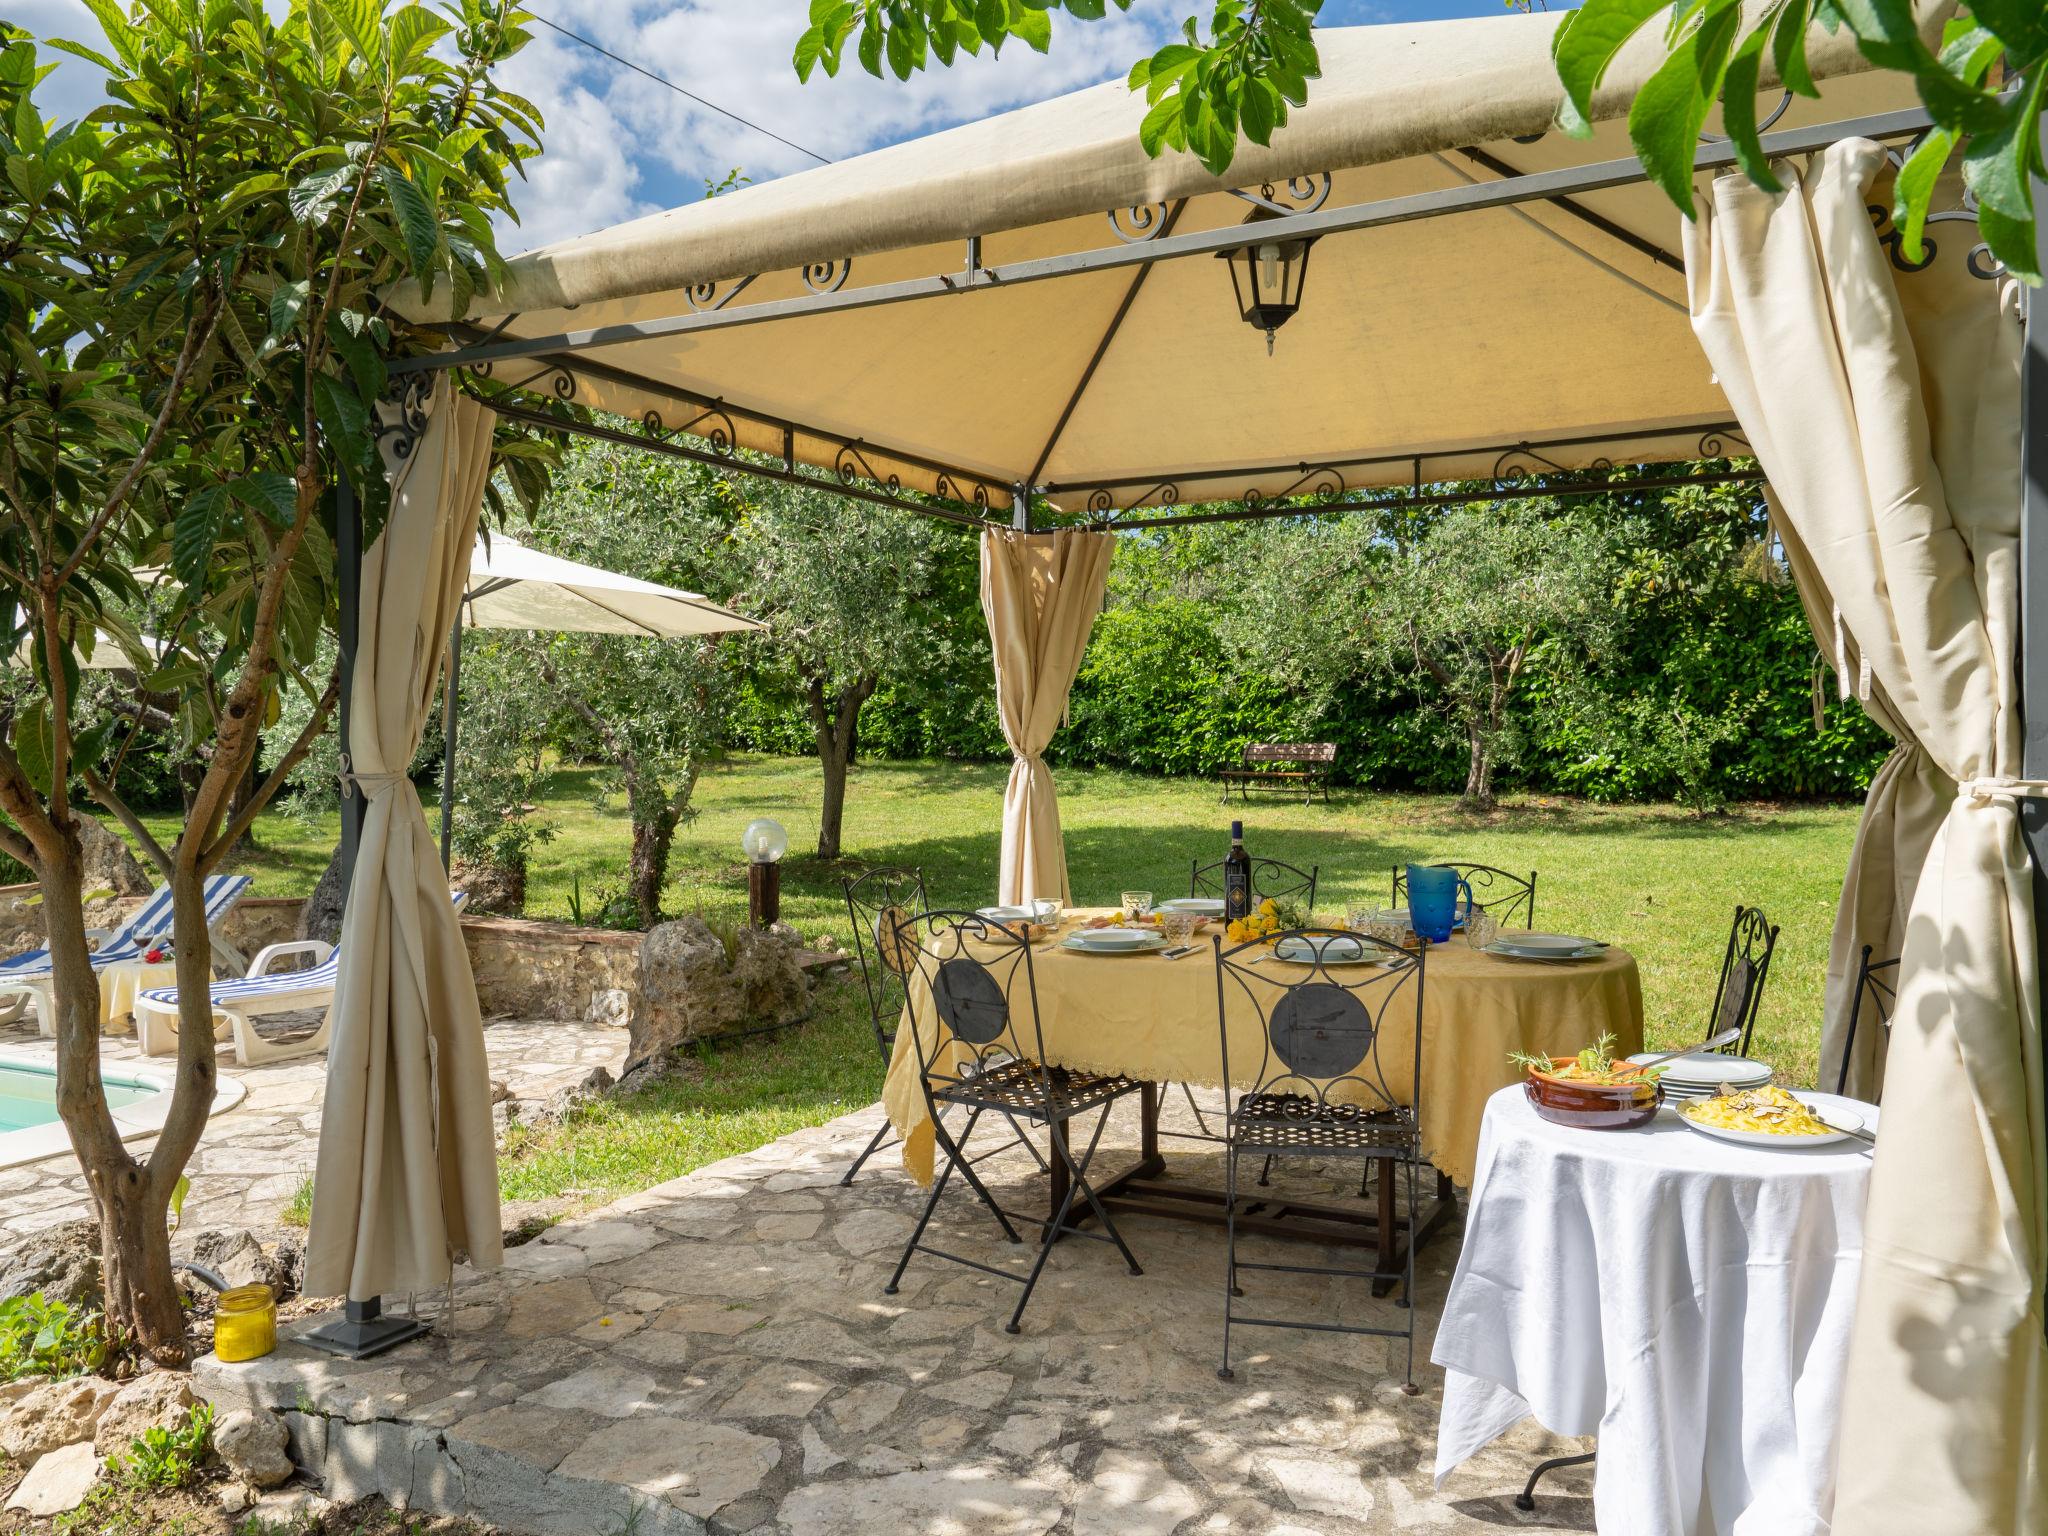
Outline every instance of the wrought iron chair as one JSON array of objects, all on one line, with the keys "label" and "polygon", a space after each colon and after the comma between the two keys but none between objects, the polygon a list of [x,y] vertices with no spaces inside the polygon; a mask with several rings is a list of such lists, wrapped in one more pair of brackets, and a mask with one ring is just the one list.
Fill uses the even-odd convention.
[{"label": "wrought iron chair", "polygon": [[[893,1055],[896,1030],[905,1000],[905,975],[884,959],[886,951],[877,941],[883,914],[896,907],[913,915],[924,912],[927,902],[920,869],[878,868],[844,882],[844,893],[854,940],[856,961],[868,1001],[873,1033],[885,1072]],[[888,1144],[892,1129],[886,1121],[840,1180],[842,1186],[850,1185],[865,1162]]]},{"label": "wrought iron chair", "polygon": [[[1418,1104],[1400,1104],[1389,1079],[1383,1046],[1385,1024],[1399,1018],[1409,1023],[1408,1081],[1419,1089],[1424,956],[1365,935],[1310,929],[1295,932],[1311,939],[1342,936],[1382,959],[1382,964],[1333,966],[1320,960],[1298,979],[1276,986],[1276,972],[1251,968],[1270,954],[1262,945],[1215,946],[1223,1081],[1238,1081],[1245,1068],[1232,1069],[1228,1004],[1235,986],[1262,1022],[1259,1056],[1247,1090],[1225,1090],[1227,1253],[1221,1376],[1231,1380],[1230,1337],[1234,1326],[1283,1327],[1405,1338],[1409,1346],[1403,1391],[1413,1395],[1414,1325],[1412,1302],[1417,1204],[1415,1171],[1421,1157]],[[1246,1158],[1348,1158],[1382,1165],[1377,1216],[1383,1238],[1397,1226],[1395,1169],[1405,1170],[1407,1232],[1398,1270],[1245,1262],[1237,1257],[1236,1215],[1240,1196],[1240,1160]],[[1241,1271],[1319,1274],[1367,1280],[1398,1279],[1407,1326],[1396,1330],[1319,1320],[1240,1316],[1234,1306]]]},{"label": "wrought iron chair", "polygon": [[[1320,865],[1304,870],[1273,858],[1252,858],[1251,863],[1251,890],[1254,903],[1267,899],[1297,901],[1305,908],[1312,908],[1315,901]],[[1223,894],[1222,881],[1223,860],[1205,864],[1196,859],[1191,866],[1190,897],[1219,897]]]},{"label": "wrought iron chair", "polygon": [[[854,939],[856,959],[869,1005],[872,1029],[885,1074],[893,1056],[896,1034],[906,998],[907,968],[892,946],[882,944],[884,918],[893,911],[915,918],[926,910],[927,897],[919,868],[878,868],[844,882],[844,892]],[[865,1163],[876,1153],[891,1144],[892,1127],[885,1122],[840,1180],[841,1187],[849,1186]],[[1013,1120],[1012,1128],[1042,1169],[1046,1167],[1042,1155]],[[985,1155],[992,1156],[1006,1149],[998,1146]]]},{"label": "wrought iron chair", "polygon": [[[1475,863],[1443,862],[1433,867],[1452,869],[1465,880],[1470,888],[1473,906],[1488,912],[1504,927],[1519,918],[1526,928],[1533,930],[1538,873],[1533,871],[1525,878],[1494,867]],[[1405,903],[1407,885],[1406,866],[1395,866],[1392,872],[1392,901],[1397,908]]]},{"label": "wrought iron chair", "polygon": [[[1312,866],[1306,871],[1276,859],[1255,857],[1251,862],[1251,885],[1254,904],[1266,899],[1297,900],[1306,910],[1314,907],[1320,865]],[[1206,864],[1197,859],[1191,863],[1190,897],[1218,897],[1222,895],[1222,859]],[[1180,1088],[1199,1129],[1198,1139],[1217,1140],[1218,1136],[1210,1130],[1208,1118],[1196,1101],[1188,1084],[1181,1083]]]},{"label": "wrought iron chair", "polygon": [[1740,1027],[1739,1039],[1722,1050],[1726,1053],[1746,1057],[1779,930],[1770,924],[1760,908],[1736,905],[1707,1030],[1707,1039],[1731,1027]]},{"label": "wrought iron chair", "polygon": [[1898,956],[1885,961],[1872,962],[1873,946],[1865,945],[1861,951],[1855,991],[1853,995],[1848,1027],[1844,1040],[1842,1062],[1835,1092],[1845,1093],[1855,1038],[1866,1005],[1888,1041],[1893,1010],[1896,1004],[1897,974],[1901,962]]},{"label": "wrought iron chair", "polygon": [[[1029,943],[1021,931],[970,912],[937,911],[895,920],[893,943],[915,975],[911,987],[930,994],[934,1026],[918,1039],[921,1084],[943,1162],[885,1293],[895,1295],[911,1257],[920,1252],[1022,1285],[1023,1290],[1004,1331],[1019,1333],[1022,1315],[1057,1238],[1070,1235],[1114,1244],[1133,1276],[1143,1272],[1087,1177],[1113,1103],[1140,1090],[1143,1084],[1119,1074],[1094,1074],[1047,1064]],[[955,1170],[996,1218],[1008,1242],[1022,1242],[1013,1222],[975,1172],[964,1152],[982,1116],[990,1112],[1045,1126],[1049,1133],[1060,1200],[1049,1219],[1016,1216],[1042,1226],[1034,1261],[1025,1274],[926,1245],[924,1234]],[[1070,1145],[1072,1121],[1100,1110],[1085,1148],[1077,1156]],[[1101,1230],[1082,1229],[1070,1223],[1077,1198],[1085,1200]],[[956,1139],[940,1116],[944,1107],[962,1107],[967,1117]]]}]

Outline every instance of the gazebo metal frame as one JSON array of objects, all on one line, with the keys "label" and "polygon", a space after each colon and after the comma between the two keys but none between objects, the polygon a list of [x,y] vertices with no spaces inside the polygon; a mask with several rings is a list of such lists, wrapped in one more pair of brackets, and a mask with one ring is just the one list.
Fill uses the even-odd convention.
[{"label": "gazebo metal frame", "polygon": [[[1115,240],[1097,248],[996,265],[984,263],[981,236],[966,237],[958,271],[851,287],[852,257],[803,267],[804,294],[770,301],[739,303],[756,274],[690,286],[683,313],[529,338],[506,335],[516,313],[489,327],[459,322],[427,327],[455,344],[446,350],[394,358],[389,364],[398,411],[384,431],[402,457],[425,423],[420,401],[433,374],[453,370],[504,419],[547,431],[602,440],[903,510],[964,527],[1038,531],[1055,526],[1120,530],[1528,497],[1579,497],[1764,480],[1761,470],[1732,463],[1749,444],[1726,418],[1613,437],[1623,466],[1631,439],[1696,437],[1698,469],[1602,478],[1614,464],[1598,458],[1589,469],[1564,469],[1544,450],[1598,444],[1603,438],[1530,439],[1456,451],[1459,458],[1494,457],[1488,483],[1432,481],[1429,463],[1451,454],[1369,455],[1298,464],[1289,491],[1220,498],[1182,488],[1273,472],[1273,464],[1083,483],[1036,483],[1154,263],[1224,253],[1244,245],[1242,226],[1176,234],[1182,201],[1104,211]],[[722,398],[692,393],[606,363],[601,354],[611,346],[1038,282],[1112,269],[1132,271],[1131,283],[1079,377],[1030,475],[1017,483],[883,444],[769,416]],[[1635,156],[1539,172],[1521,172],[1494,153],[1468,146],[1456,152],[1491,176],[1444,189],[1330,207],[1328,173],[1232,194],[1270,214],[1260,225],[1261,239],[1317,238],[1476,211],[1544,202],[1670,269],[1684,270],[1682,260],[1576,201],[1583,195],[1646,181],[1649,173]],[[2021,685],[2024,778],[2048,780],[2048,323],[2039,289],[2029,289],[2023,398],[2020,616]],[[1893,142],[1917,137],[1933,125],[1925,110],[1912,108],[1764,133],[1762,147],[1772,157],[1811,153],[1851,137]],[[361,523],[351,486],[338,484],[342,747],[347,750],[360,581]],[[573,405],[580,373],[675,402],[675,412],[646,411],[636,432],[515,401],[522,392]],[[2048,797],[2021,799],[2021,828],[2032,857],[2040,973],[2048,976]],[[931,470],[940,496],[928,498],[873,470],[871,455]],[[1406,489],[1351,490],[1344,470],[1408,463]],[[739,451],[737,423],[779,430],[785,448],[779,461]],[[798,434],[836,444],[831,477],[801,468],[793,447]],[[347,1326],[375,1348],[383,1347],[375,1299],[348,1302]],[[1704,135],[1693,168],[1711,173],[1737,163],[1731,143]],[[363,806],[359,797],[343,801],[342,858],[352,868]],[[1995,278],[1999,270],[1980,244],[1966,257],[1973,276]],[[1894,267],[1912,272],[1897,231],[1882,236]],[[1974,207],[1934,214],[1929,223],[1975,222]],[[2048,232],[2037,219],[2037,244],[2048,267]],[[1040,499],[1056,508],[1056,520],[1033,511]]]}]

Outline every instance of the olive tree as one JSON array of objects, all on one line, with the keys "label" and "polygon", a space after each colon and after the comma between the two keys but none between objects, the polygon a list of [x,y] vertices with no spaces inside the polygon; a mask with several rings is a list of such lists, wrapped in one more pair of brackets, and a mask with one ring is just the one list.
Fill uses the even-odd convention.
[{"label": "olive tree", "polygon": [[[1744,174],[1766,189],[1778,185],[1760,141],[1758,94],[1766,75],[1803,97],[1822,95],[1806,59],[1810,28],[1849,32],[1870,66],[1909,74],[1935,123],[1896,181],[1896,215],[1909,259],[1918,260],[1936,179],[1960,149],[1966,182],[1979,199],[1979,226],[1992,251],[2011,270],[2037,282],[2031,178],[2045,176],[2039,129],[2048,59],[2048,11],[2036,0],[1961,0],[1934,48],[1920,34],[1910,0],[1586,0],[1561,16],[1552,53],[1565,96],[1558,124],[1576,137],[1591,134],[1591,99],[1622,46],[1661,16],[1666,59],[1640,89],[1628,118],[1630,137],[1652,177],[1690,218],[1693,208],[1691,168],[1700,130],[1717,101]],[[1241,138],[1263,146],[1309,97],[1321,69],[1314,31],[1323,0],[1217,0],[1207,17],[1188,16],[1175,40],[1131,66],[1128,85],[1149,103],[1138,132],[1146,152],[1190,151],[1215,175],[1228,170]],[[1015,39],[1042,52],[1051,48],[1053,12],[1086,22],[1129,8],[1131,0],[813,0],[792,60],[800,78],[838,71],[849,41],[863,69],[903,80],[918,70]]]},{"label": "olive tree", "polygon": [[[105,46],[52,42],[106,72],[106,101],[78,123],[46,120],[34,98],[49,65],[19,27],[0,27],[0,145],[9,191],[0,198],[0,656],[28,647],[31,688],[11,694],[0,728],[0,850],[31,868],[42,890],[54,973],[59,1111],[98,1208],[108,1319],[129,1343],[162,1364],[182,1364],[189,1348],[170,1262],[165,1215],[216,1092],[203,890],[326,720],[339,684],[311,670],[335,607],[336,477],[353,480],[373,534],[385,509],[370,414],[385,382],[381,351],[396,339],[373,311],[376,292],[401,277],[468,292],[499,273],[491,219],[509,211],[506,180],[537,141],[533,110],[493,86],[490,71],[525,40],[506,0],[457,0],[440,12],[378,0],[146,0],[89,0]],[[171,887],[181,1009],[176,1084],[163,1129],[145,1156],[126,1150],[99,1077],[99,991],[85,932],[80,869],[81,796],[113,813]],[[177,695],[176,731],[205,763],[177,837],[160,841],[112,788],[138,722],[85,707],[79,662],[105,632],[123,649],[147,693]],[[305,726],[253,794],[235,797],[286,686],[316,700]],[[152,657],[127,617],[147,609],[163,653]],[[511,472],[529,487],[537,470],[524,459]]]},{"label": "olive tree", "polygon": [[1595,520],[1562,514],[1549,502],[1471,503],[1436,513],[1333,517],[1272,529],[1249,546],[1242,589],[1222,623],[1226,642],[1305,688],[1330,693],[1366,666],[1380,666],[1409,677],[1467,746],[1464,804],[1480,810],[1493,806],[1496,771],[1516,749],[1509,703],[1535,649],[1546,646],[1551,672],[1566,671],[1610,647],[1615,623],[1609,537]]}]

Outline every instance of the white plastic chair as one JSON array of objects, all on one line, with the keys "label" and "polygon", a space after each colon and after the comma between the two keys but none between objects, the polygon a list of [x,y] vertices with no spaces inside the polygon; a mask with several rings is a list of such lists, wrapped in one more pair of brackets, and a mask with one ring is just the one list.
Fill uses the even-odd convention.
[{"label": "white plastic chair", "polygon": [[[311,939],[269,945],[254,958],[246,976],[215,982],[209,992],[218,1034],[223,1023],[233,1042],[237,1064],[245,1067],[324,1052],[331,1036],[331,1007],[340,967],[340,950],[324,941]],[[145,1056],[171,1053],[176,1049],[179,1012],[176,986],[145,991],[137,997],[135,1015],[140,1047]],[[326,1009],[317,1028],[305,1038],[287,1041],[266,1040],[256,1027],[256,1019],[315,1008]],[[309,957],[312,966],[278,971],[279,963]],[[450,893],[458,914],[466,899],[465,892]]]}]

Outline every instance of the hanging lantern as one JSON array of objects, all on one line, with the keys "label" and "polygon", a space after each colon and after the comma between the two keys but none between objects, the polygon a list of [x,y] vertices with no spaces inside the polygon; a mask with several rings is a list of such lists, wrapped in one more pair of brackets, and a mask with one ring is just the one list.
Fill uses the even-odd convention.
[{"label": "hanging lantern", "polygon": [[[1228,263],[1237,303],[1243,320],[1266,333],[1269,357],[1273,352],[1275,331],[1295,314],[1300,305],[1312,237],[1274,237],[1216,253]],[[1266,208],[1255,208],[1243,221],[1248,230],[1281,216]]]}]

